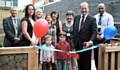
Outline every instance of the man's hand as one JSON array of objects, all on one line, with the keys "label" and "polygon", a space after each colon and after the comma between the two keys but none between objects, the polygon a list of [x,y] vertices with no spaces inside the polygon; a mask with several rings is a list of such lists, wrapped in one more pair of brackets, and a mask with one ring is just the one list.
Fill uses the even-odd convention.
[{"label": "man's hand", "polygon": [[97,35],[97,40],[100,41],[102,40],[102,37],[99,35]]},{"label": "man's hand", "polygon": [[89,42],[85,42],[83,43],[85,47],[88,47],[93,45],[93,42],[91,41],[87,41]]},{"label": "man's hand", "polygon": [[20,38],[16,37],[14,39],[14,44],[18,43],[20,40]]}]

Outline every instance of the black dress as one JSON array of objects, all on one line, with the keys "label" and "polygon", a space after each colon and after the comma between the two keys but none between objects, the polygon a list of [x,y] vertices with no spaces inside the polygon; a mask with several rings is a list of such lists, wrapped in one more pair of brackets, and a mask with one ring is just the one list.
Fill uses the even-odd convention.
[{"label": "black dress", "polygon": [[[33,34],[33,28],[31,23],[29,19],[29,18],[24,17],[21,21],[22,22],[23,21],[27,21],[28,25],[27,27],[27,31],[31,38]],[[20,46],[30,46],[30,42],[31,43],[28,39],[27,40],[23,34],[22,37],[22,38],[20,42]]]}]

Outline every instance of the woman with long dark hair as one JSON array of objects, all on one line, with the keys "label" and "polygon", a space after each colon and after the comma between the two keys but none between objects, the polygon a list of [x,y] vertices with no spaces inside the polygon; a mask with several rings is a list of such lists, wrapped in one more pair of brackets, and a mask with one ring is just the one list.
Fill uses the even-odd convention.
[{"label": "woman with long dark hair", "polygon": [[25,9],[25,16],[22,18],[21,23],[22,27],[23,37],[21,41],[21,45],[24,46],[28,46],[37,44],[36,43],[36,39],[33,33],[33,28],[35,20],[35,9],[33,5],[32,4],[28,4]]},{"label": "woman with long dark hair", "polygon": [[56,26],[56,30],[57,40],[58,43],[58,37],[61,32],[62,34],[62,23],[59,17],[59,13],[56,11],[52,11],[50,15],[51,15],[52,19],[52,25],[55,25]]}]

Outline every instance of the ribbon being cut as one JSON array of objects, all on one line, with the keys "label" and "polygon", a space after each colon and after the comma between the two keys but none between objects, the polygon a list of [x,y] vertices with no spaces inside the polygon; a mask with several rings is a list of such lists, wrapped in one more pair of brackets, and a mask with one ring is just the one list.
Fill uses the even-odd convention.
[{"label": "ribbon being cut", "polygon": [[70,53],[70,56],[68,57],[75,58],[79,59],[79,55],[77,53],[83,52],[86,51],[91,50],[95,48],[99,47],[99,45],[94,46],[82,49],[83,50],[73,51],[68,51],[68,52],[61,50],[53,48],[47,47],[45,45],[39,46],[39,49],[44,50],[48,51],[47,50],[60,52]]},{"label": "ribbon being cut", "polygon": [[86,51],[91,50],[95,48],[99,47],[99,45],[94,46],[82,49],[83,50],[73,51],[68,51],[68,52],[61,50],[53,48],[47,47],[43,45],[44,46],[39,46],[39,49],[44,50],[48,51],[47,50],[53,51],[64,52],[72,54],[78,53]]}]

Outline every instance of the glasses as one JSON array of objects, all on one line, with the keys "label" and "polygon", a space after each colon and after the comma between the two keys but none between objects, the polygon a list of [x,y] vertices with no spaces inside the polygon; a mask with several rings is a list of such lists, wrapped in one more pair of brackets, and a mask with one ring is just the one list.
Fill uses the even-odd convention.
[{"label": "glasses", "polygon": [[102,9],[104,8],[100,8],[98,9]]}]

